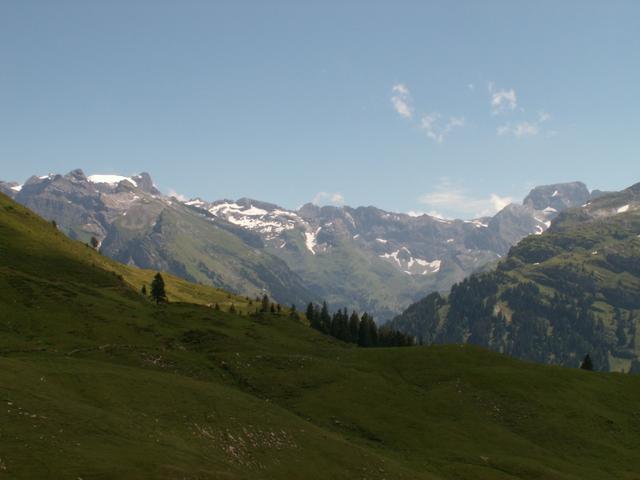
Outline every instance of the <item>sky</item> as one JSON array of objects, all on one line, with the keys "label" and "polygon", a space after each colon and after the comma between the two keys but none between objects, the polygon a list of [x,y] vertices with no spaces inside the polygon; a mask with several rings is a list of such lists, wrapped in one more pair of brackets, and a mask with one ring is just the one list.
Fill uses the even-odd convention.
[{"label": "sky", "polygon": [[80,167],[88,174],[131,174],[147,170],[164,193],[208,199],[251,197],[294,209],[309,201],[320,204],[373,205],[386,210],[467,218],[491,214],[511,201],[520,201],[534,185],[580,180],[592,188],[614,191],[640,181],[640,2],[636,1],[348,1],[124,1],[4,0],[0,2],[0,179],[22,181],[33,174],[64,173]]}]

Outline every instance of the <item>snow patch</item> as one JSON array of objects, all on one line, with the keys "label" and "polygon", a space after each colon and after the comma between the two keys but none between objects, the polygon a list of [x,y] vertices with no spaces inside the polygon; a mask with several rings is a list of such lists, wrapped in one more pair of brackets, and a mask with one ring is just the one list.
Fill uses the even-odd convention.
[{"label": "snow patch", "polygon": [[[440,270],[441,264],[441,260],[437,260],[431,261],[412,257],[410,251],[405,247],[402,248],[391,253],[386,253],[378,256],[381,258],[394,261],[403,272],[412,275],[417,274],[424,275],[436,273]],[[400,253],[403,249],[408,256],[408,260],[405,255],[402,259]],[[422,267],[416,271],[416,269],[411,270],[415,265]]]},{"label": "snow patch", "polygon": [[543,212],[548,213],[556,213],[557,211],[558,210],[550,206],[547,206],[543,211]]},{"label": "snow patch", "polygon": [[628,211],[630,205],[628,204],[623,206],[622,206],[617,209],[617,213],[623,213]]},{"label": "snow patch", "polygon": [[380,238],[376,238],[376,241],[383,244],[386,244],[388,241],[385,239]]},{"label": "snow patch", "polygon": [[321,229],[320,227],[314,232],[316,233],[310,232],[306,232],[304,233],[305,237],[305,244],[308,250],[314,255],[316,254],[315,249],[317,245],[317,235]]},{"label": "snow patch", "polygon": [[17,191],[15,192],[20,192],[23,186],[24,185],[16,185],[11,187],[10,186],[11,190]]},{"label": "snow patch", "polygon": [[99,174],[95,175],[91,175],[87,177],[88,181],[92,183],[104,183],[109,185],[114,186],[118,184],[122,181],[126,181],[130,183],[135,187],[137,187],[137,183],[131,178],[117,175],[106,175]]},{"label": "snow patch", "polygon": [[295,213],[283,210],[277,209],[270,212],[266,210],[250,205],[248,208],[234,203],[223,202],[211,207],[208,211],[213,214],[224,218],[229,222],[247,229],[257,231],[266,235],[267,239],[273,239],[279,234],[286,230],[290,230],[296,227],[298,221],[301,223],[300,217]]},{"label": "snow patch", "polygon": [[478,220],[465,220],[464,223],[469,223],[473,224],[476,228],[488,228],[488,224],[485,224],[481,222]]},{"label": "snow patch", "polygon": [[555,190],[552,195],[552,197],[557,197],[559,194],[558,190]]}]

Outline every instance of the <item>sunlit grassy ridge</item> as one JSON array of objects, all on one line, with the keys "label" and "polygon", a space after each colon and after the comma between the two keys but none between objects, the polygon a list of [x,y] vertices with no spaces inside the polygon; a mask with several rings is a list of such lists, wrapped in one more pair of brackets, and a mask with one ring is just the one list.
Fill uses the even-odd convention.
[{"label": "sunlit grassy ridge", "polygon": [[[354,479],[636,479],[640,478],[640,414],[636,406],[640,393],[640,378],[526,364],[472,347],[449,346],[428,348],[362,349],[337,342],[284,315],[239,316],[192,303],[174,303],[157,307],[138,293],[142,281],[149,282],[153,272],[141,272],[115,264],[84,245],[70,240],[28,211],[0,195],[0,478],[33,478]],[[169,299],[214,303],[227,295],[221,291],[178,283],[168,276]],[[179,299],[178,288],[188,290]]]}]

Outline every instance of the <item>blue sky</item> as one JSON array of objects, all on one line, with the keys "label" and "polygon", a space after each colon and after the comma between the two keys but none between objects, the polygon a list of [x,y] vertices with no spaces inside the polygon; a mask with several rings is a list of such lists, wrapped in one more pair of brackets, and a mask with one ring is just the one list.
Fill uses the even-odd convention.
[{"label": "blue sky", "polygon": [[378,206],[393,211],[437,212],[446,216],[469,217],[494,211],[510,199],[520,200],[534,184],[582,180],[592,188],[618,189],[640,181],[639,141],[640,129],[640,1],[603,1],[311,2],[175,1],[52,1],[6,0],[0,3],[0,179],[22,181],[34,173],[65,172],[80,166],[88,174],[150,172],[162,190],[209,199],[252,197],[294,208],[308,201]]}]

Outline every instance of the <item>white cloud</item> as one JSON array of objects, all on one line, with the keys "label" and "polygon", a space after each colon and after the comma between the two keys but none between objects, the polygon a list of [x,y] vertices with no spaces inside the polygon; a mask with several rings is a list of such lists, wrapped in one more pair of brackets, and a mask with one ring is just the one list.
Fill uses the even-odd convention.
[{"label": "white cloud", "polygon": [[[530,137],[538,135],[541,131],[541,125],[551,119],[551,115],[547,112],[542,111],[538,113],[538,119],[532,122],[528,121],[524,121],[517,123],[514,125],[508,123],[504,125],[498,126],[496,131],[499,136],[508,135],[513,135],[518,138]],[[557,131],[552,131],[546,134],[548,136],[553,136],[557,135]]]},{"label": "white cloud", "polygon": [[182,202],[186,201],[189,199],[187,197],[181,194],[180,194],[173,189],[169,189],[168,194],[169,197],[174,197],[178,200]]},{"label": "white cloud", "polygon": [[337,192],[327,192],[321,191],[316,194],[311,202],[316,205],[331,205],[340,206],[345,204],[345,198],[341,193]]},{"label": "white cloud", "polygon": [[500,136],[509,135],[513,135],[518,138],[521,138],[535,136],[540,132],[539,124],[536,122],[532,123],[530,122],[524,121],[513,125],[507,124],[497,127],[497,134]]},{"label": "white cloud", "polygon": [[543,111],[539,111],[541,112],[538,112],[538,123],[543,123],[551,119],[551,114],[547,112]]},{"label": "white cloud", "polygon": [[[528,121],[523,121],[513,125],[509,123],[497,127],[497,134],[500,136],[511,134],[518,138],[529,137],[538,135],[541,131],[541,125],[551,119],[551,114],[544,111],[539,111],[537,120],[532,122]],[[558,133],[552,130],[552,134],[548,133],[547,136],[552,136]]]},{"label": "white cloud", "polygon": [[488,88],[491,95],[491,106],[493,114],[500,114],[515,110],[517,106],[517,96],[515,90],[512,88],[507,90],[503,89],[497,90],[494,83],[490,81]]},{"label": "white cloud", "polygon": [[447,135],[455,128],[459,128],[465,126],[465,121],[464,117],[451,117],[444,123],[440,121],[441,116],[437,113],[433,113],[422,116],[420,127],[426,134],[431,139],[438,143],[442,143]]},{"label": "white cloud", "polygon": [[411,96],[409,91],[407,87],[403,84],[397,84],[392,87],[392,94],[391,101],[396,112],[401,116],[405,118],[412,118],[413,112],[411,104]]},{"label": "white cloud", "polygon": [[513,130],[513,134],[517,137],[521,137],[534,136],[539,133],[539,128],[537,123],[530,123],[525,121],[517,124]]},{"label": "white cloud", "polygon": [[508,196],[502,197],[494,193],[490,193],[490,199],[489,199],[492,206],[496,212],[500,211],[508,205],[512,203],[513,198]]},{"label": "white cloud", "polygon": [[465,188],[446,179],[442,179],[434,190],[420,197],[419,201],[423,204],[435,210],[428,214],[442,218],[444,217],[438,212],[444,210],[466,218],[472,218],[493,215],[512,202],[512,197],[506,196],[501,196],[495,193],[491,193],[488,197],[477,197],[469,194]]}]

